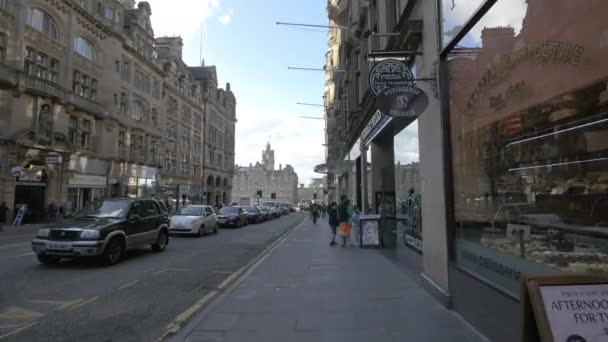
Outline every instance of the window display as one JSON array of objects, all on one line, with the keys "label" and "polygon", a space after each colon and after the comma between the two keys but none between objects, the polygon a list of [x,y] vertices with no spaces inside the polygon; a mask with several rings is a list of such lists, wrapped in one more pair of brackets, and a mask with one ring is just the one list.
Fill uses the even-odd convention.
[{"label": "window display", "polygon": [[519,282],[524,274],[550,272],[608,272],[608,133],[608,74],[606,33],[608,25],[601,14],[608,12],[608,2],[599,0],[576,2],[565,0],[499,0],[448,58],[450,77],[450,116],[452,148],[457,261],[462,267],[479,275],[516,296],[519,292]]}]

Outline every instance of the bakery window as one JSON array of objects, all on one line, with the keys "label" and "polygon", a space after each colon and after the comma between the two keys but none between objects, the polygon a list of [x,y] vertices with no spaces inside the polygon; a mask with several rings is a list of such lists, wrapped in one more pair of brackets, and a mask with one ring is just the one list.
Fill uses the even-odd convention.
[{"label": "bakery window", "polygon": [[528,274],[583,272],[608,272],[608,64],[604,61],[608,51],[603,32],[608,31],[608,24],[600,14],[608,12],[608,1],[573,2],[568,0],[499,0],[448,55],[449,76],[451,141],[454,195],[456,262],[461,269],[483,279],[518,299],[521,279]]}]

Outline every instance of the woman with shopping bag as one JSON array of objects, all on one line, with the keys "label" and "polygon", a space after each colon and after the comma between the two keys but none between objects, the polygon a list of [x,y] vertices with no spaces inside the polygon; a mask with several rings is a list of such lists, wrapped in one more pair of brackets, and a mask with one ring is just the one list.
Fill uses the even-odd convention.
[{"label": "woman with shopping bag", "polygon": [[340,204],[338,208],[339,233],[343,240],[342,247],[346,247],[349,240],[351,227],[350,224],[350,220],[352,216],[352,208],[350,208],[349,201],[346,195],[342,195]]}]

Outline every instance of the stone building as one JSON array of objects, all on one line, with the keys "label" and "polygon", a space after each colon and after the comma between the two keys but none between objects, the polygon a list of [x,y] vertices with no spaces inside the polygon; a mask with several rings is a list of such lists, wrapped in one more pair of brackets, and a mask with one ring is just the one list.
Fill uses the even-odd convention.
[{"label": "stone building", "polygon": [[[219,105],[219,112],[229,117],[228,126],[234,131],[235,99],[231,92],[204,85],[204,77],[197,78],[192,75],[200,68],[188,68],[181,60],[181,55],[167,55],[165,47],[174,47],[176,39],[156,39],[150,21],[152,10],[149,3],[130,0],[76,1],[0,0],[0,125],[3,129],[0,135],[0,201],[4,201],[12,211],[22,204],[28,204],[29,212],[25,222],[45,221],[45,208],[52,202],[75,211],[95,198],[112,195],[146,196],[153,195],[177,197],[180,193],[203,200],[205,172],[204,148],[207,108]],[[222,190],[228,193],[233,162],[219,167],[213,166],[214,177],[221,177]],[[224,154],[233,158],[235,141],[233,137]],[[170,98],[175,98],[179,110],[168,106]],[[171,132],[167,128],[172,119],[175,124]]]},{"label": "stone building", "polygon": [[417,163],[412,163],[403,165],[399,163],[395,167],[395,185],[397,204],[399,206],[407,201],[409,193],[412,188],[416,194],[421,192],[420,174],[420,163],[416,162]]},{"label": "stone building", "polygon": [[257,203],[257,190],[262,191],[262,196],[259,201],[270,200],[275,200],[280,202],[295,203],[298,201],[298,176],[292,166],[286,165],[284,168],[280,165],[278,170],[275,170],[275,163],[274,152],[268,142],[265,150],[262,153],[262,163],[257,162],[255,166],[241,167],[237,165],[233,183],[232,199],[235,201],[240,200],[248,200],[252,203]]}]

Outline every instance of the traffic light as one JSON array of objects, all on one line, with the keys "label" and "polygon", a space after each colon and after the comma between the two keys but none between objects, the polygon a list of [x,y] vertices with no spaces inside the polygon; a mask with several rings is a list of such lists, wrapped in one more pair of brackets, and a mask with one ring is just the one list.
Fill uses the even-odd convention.
[{"label": "traffic light", "polygon": [[317,197],[317,193],[313,193],[315,194],[313,195],[315,200],[316,200],[318,196]]},{"label": "traffic light", "polygon": [[263,194],[262,190],[257,190],[257,194],[258,198],[261,198]]},{"label": "traffic light", "polygon": [[271,193],[271,199],[276,199],[276,193]]}]

